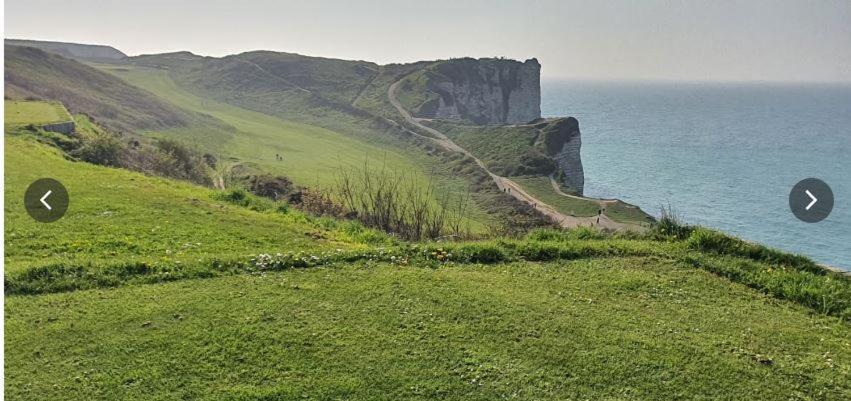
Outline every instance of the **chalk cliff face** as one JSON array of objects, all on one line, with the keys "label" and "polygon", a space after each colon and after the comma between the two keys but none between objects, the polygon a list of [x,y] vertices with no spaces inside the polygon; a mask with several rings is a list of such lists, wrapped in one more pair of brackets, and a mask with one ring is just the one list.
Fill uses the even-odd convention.
[{"label": "chalk cliff face", "polygon": [[538,124],[537,128],[541,129],[541,139],[546,151],[556,162],[558,169],[555,175],[568,187],[579,195],[583,195],[584,187],[584,172],[580,156],[581,138],[578,121],[572,117],[554,119]]},{"label": "chalk cliff face", "polygon": [[540,118],[540,65],[535,58],[522,62],[504,59],[479,59],[465,58],[440,62],[425,72],[426,89],[432,96],[415,111],[418,117],[468,121],[477,124],[510,124],[525,123]]}]

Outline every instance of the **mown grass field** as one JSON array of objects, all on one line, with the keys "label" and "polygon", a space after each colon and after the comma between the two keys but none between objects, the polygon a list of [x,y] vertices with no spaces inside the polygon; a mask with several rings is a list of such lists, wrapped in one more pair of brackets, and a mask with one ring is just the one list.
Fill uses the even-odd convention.
[{"label": "mown grass field", "polygon": [[61,103],[55,102],[25,101],[20,101],[4,100],[4,126],[8,128],[21,125],[32,124],[45,124],[49,123],[71,121],[71,116]]},{"label": "mown grass field", "polygon": [[[796,267],[808,264],[744,246],[718,245],[722,237],[704,234],[684,242],[607,237],[588,229],[577,233],[543,232],[523,240],[457,244],[402,244],[343,223],[309,217],[297,212],[257,211],[217,200],[215,191],[177,182],[66,160],[56,151],[27,136],[6,136],[6,361],[6,393],[9,400],[188,399],[573,399],[670,399],[674,398],[845,399],[851,395],[851,283]],[[72,199],[67,216],[51,224],[34,224],[19,202],[28,182],[47,175],[65,182]],[[304,251],[304,259],[282,257],[291,264],[259,264],[252,255],[293,252]],[[210,259],[235,262],[226,266]]]},{"label": "mown grass field", "polygon": [[768,297],[680,263],[645,257],[576,260],[571,262],[448,266],[437,269],[369,263],[321,268],[35,296],[6,297],[6,390],[8,399],[210,399],[502,399],[813,399],[836,400],[850,397],[851,333],[847,324]]}]

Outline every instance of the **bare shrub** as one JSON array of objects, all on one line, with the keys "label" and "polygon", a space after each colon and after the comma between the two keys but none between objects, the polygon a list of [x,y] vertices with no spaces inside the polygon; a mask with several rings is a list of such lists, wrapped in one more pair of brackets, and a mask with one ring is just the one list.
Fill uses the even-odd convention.
[{"label": "bare shrub", "polygon": [[469,233],[464,216],[467,211],[470,198],[469,193],[453,202],[449,192],[438,193],[436,186],[436,179],[433,174],[425,183],[420,182],[413,172],[390,170],[386,165],[374,170],[365,162],[362,168],[346,168],[340,167],[333,193],[339,200],[347,214],[356,218],[367,226],[385,231],[409,240],[436,239],[447,235],[460,236]]},{"label": "bare shrub", "polygon": [[694,228],[686,224],[678,213],[668,203],[667,207],[661,205],[661,214],[660,218],[653,228],[653,233],[659,237],[671,237],[679,239],[685,239],[690,235]]},{"label": "bare shrub", "polygon": [[272,176],[268,174],[251,175],[247,181],[248,189],[256,195],[276,200],[285,199],[293,190],[293,183],[287,177],[281,176]]},{"label": "bare shrub", "polygon": [[318,190],[307,188],[303,188],[290,194],[288,202],[301,210],[317,216],[346,217],[347,213],[345,207],[335,200],[328,194]]}]

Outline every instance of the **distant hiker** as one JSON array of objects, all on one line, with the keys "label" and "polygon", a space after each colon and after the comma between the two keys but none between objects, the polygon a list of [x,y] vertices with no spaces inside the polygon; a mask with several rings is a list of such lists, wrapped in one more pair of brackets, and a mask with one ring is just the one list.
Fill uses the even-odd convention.
[{"label": "distant hiker", "polygon": [[598,209],[598,213],[596,222],[598,223],[596,224],[599,224],[600,218],[602,211],[601,209]]}]

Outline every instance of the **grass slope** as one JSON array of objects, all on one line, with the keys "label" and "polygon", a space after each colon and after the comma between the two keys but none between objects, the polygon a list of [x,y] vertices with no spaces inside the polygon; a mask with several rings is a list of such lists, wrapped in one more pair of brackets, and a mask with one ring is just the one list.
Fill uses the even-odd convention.
[{"label": "grass slope", "polygon": [[305,56],[296,54],[265,51],[254,51],[231,56],[233,59],[252,63],[273,76],[282,77],[298,87],[307,89],[331,100],[343,103],[351,103],[362,89],[378,72],[378,65],[370,62],[335,59]]},{"label": "grass slope", "polygon": [[154,95],[130,85],[119,79],[82,63],[34,48],[14,46],[5,46],[5,95],[14,99],[34,98],[61,102],[74,114],[83,113],[96,118],[99,123],[115,130],[157,129],[200,124],[215,125],[214,121],[176,108],[158,99]]},{"label": "grass slope", "polygon": [[[259,249],[306,250],[350,248],[345,235],[332,233],[318,227],[296,211],[285,213],[254,211],[214,199],[215,191],[180,182],[145,176],[119,169],[107,168],[64,159],[57,150],[38,143],[28,136],[7,136],[5,142],[5,264],[7,273],[26,270],[29,266],[60,262],[82,265],[120,260],[124,262],[139,261],[166,263],[184,263],[213,257],[220,258],[235,255],[243,258]],[[70,205],[67,213],[61,220],[48,224],[37,223],[28,216],[23,205],[24,192],[30,183],[41,177],[52,177],[63,183],[70,194]]]},{"label": "grass slope", "polygon": [[476,126],[435,120],[427,123],[445,134],[461,147],[468,150],[485,163],[492,172],[505,176],[520,176],[538,174],[547,175],[556,167],[536,144],[540,131],[531,125],[507,126]]},{"label": "grass slope", "polygon": [[554,207],[561,212],[573,216],[587,217],[597,215],[600,206],[598,202],[591,200],[579,199],[563,196],[555,192],[548,177],[535,176],[513,177],[514,181],[523,187],[529,194]]},{"label": "grass slope", "polygon": [[[235,127],[239,132],[226,138],[214,135],[206,135],[202,127],[154,132],[160,135],[172,136],[196,143],[204,148],[237,157],[242,161],[252,163],[269,172],[286,175],[301,184],[332,184],[334,175],[341,165],[360,165],[368,158],[374,161],[383,160],[395,168],[412,169],[418,167],[392,149],[363,142],[333,131],[310,125],[292,122],[264,114],[197,96],[177,86],[166,71],[146,68],[121,69],[114,73],[129,82],[154,93],[179,107],[211,115]],[[283,161],[276,160],[275,154],[283,156]]]},{"label": "grass slope", "polygon": [[[449,193],[452,198],[462,197],[468,187],[462,178],[451,176],[446,167],[436,164],[435,160],[424,154],[411,149],[404,149],[386,139],[373,141],[312,125],[285,120],[277,117],[195,95],[177,85],[166,71],[142,67],[111,69],[114,74],[131,83],[154,93],[179,107],[211,116],[236,128],[239,132],[231,133],[212,130],[202,127],[194,127],[152,132],[153,135],[175,137],[229,157],[235,158],[238,163],[251,165],[263,171],[287,176],[299,185],[327,187],[333,185],[340,168],[362,166],[366,162],[375,167],[385,166],[391,170],[410,172],[423,186],[433,174],[439,178],[437,184],[439,193]],[[471,227],[477,231],[490,219],[480,206],[473,204],[469,214]],[[276,154],[282,155],[283,160],[276,160]]]}]

